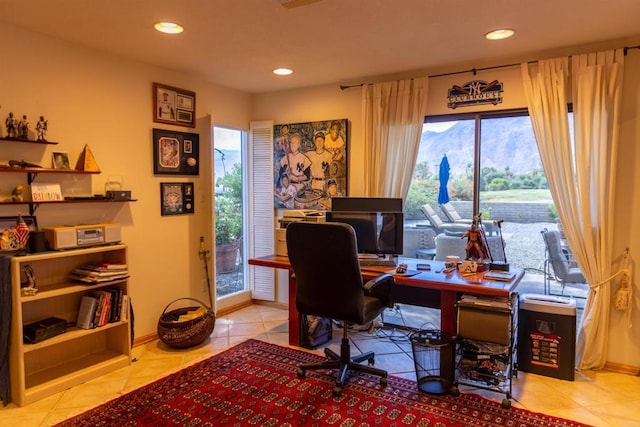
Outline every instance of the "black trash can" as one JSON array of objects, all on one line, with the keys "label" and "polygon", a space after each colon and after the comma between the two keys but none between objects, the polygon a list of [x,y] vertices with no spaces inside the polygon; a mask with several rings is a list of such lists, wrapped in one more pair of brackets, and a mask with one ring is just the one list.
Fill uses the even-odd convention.
[{"label": "black trash can", "polygon": [[518,366],[519,370],[570,381],[574,381],[576,342],[576,301],[572,298],[533,294],[524,294],[520,296],[519,317]]},{"label": "black trash can", "polygon": [[416,372],[416,379],[419,390],[431,394],[444,394],[450,392],[454,381],[454,363],[455,359],[454,350],[454,340],[451,334],[438,330],[420,330],[413,332],[410,336],[414,361]]}]

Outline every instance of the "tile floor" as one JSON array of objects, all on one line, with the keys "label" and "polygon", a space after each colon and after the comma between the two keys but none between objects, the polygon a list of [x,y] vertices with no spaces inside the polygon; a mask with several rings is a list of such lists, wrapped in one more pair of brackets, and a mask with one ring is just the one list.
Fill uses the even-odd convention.
[{"label": "tile floor", "polygon": [[[181,351],[169,349],[157,341],[135,347],[132,351],[136,361],[129,366],[32,404],[21,408],[11,404],[6,407],[0,407],[0,426],[48,426],[105,402],[212,355],[248,338],[254,338],[281,345],[288,345],[287,311],[265,305],[252,305],[217,319],[215,328],[210,340],[195,348]],[[520,372],[513,383],[513,406],[574,420],[601,427],[616,426],[640,426],[640,377],[600,371],[578,373],[574,382]],[[410,341],[402,328],[385,327],[373,333],[359,332],[353,334],[353,342],[359,351],[376,350],[376,366],[387,370],[394,375],[415,379],[415,374]],[[479,390],[486,397],[500,402],[505,395],[483,390]],[[337,350],[341,336],[340,331],[335,329],[331,347]],[[322,355],[322,348],[313,351]]]}]

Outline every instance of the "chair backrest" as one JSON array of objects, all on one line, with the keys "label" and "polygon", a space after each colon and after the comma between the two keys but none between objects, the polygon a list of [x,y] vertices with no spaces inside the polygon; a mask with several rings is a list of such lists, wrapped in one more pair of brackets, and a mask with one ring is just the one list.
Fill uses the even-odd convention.
[{"label": "chair backrest", "polygon": [[557,278],[562,281],[567,275],[569,271],[569,267],[568,260],[564,252],[563,253],[558,231],[545,229],[541,231],[542,236],[546,246],[548,259],[551,264]]},{"label": "chair backrest", "polygon": [[440,207],[443,212],[447,217],[449,221],[454,222],[459,221],[463,219],[456,210],[450,202],[446,202],[448,203],[441,204]]},{"label": "chair backrest", "polygon": [[419,246],[421,248],[427,248],[431,249],[436,248],[436,244],[435,237],[436,239],[436,234],[434,230],[430,228],[420,229]]},{"label": "chair backrest", "polygon": [[295,304],[300,313],[330,318],[360,324],[364,323],[364,304],[363,281],[358,259],[356,238],[354,230],[350,225],[336,222],[326,223],[294,222],[287,226],[286,236],[288,256],[297,282]]},{"label": "chair backrest", "polygon": [[421,210],[423,213],[427,218],[433,227],[438,228],[442,228],[444,224],[444,223],[440,218],[432,207],[428,204],[425,204],[421,206]]}]

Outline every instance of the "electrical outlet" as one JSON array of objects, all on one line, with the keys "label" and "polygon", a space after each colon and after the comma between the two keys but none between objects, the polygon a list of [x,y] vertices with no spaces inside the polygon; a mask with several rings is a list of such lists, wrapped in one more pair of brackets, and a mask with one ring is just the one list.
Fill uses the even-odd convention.
[{"label": "electrical outlet", "polygon": [[207,279],[205,277],[201,282],[201,292],[205,293],[209,292],[208,291]]}]

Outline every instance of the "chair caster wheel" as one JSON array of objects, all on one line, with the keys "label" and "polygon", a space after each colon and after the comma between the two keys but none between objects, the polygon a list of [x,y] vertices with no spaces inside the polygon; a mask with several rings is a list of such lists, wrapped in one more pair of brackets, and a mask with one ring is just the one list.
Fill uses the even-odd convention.
[{"label": "chair caster wheel", "polygon": [[511,401],[512,400],[504,398],[506,399],[503,399],[501,404],[502,408],[506,409],[510,409],[511,407]]},{"label": "chair caster wheel", "polygon": [[383,387],[387,385],[388,381],[387,377],[381,377],[379,382],[382,387],[383,385]]},{"label": "chair caster wheel", "polygon": [[337,386],[333,389],[332,393],[334,397],[338,397],[341,396],[342,390],[342,388],[338,386]]},{"label": "chair caster wheel", "polygon": [[305,378],[305,371],[301,369],[300,369],[296,372],[297,378],[301,379]]}]

